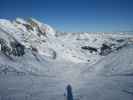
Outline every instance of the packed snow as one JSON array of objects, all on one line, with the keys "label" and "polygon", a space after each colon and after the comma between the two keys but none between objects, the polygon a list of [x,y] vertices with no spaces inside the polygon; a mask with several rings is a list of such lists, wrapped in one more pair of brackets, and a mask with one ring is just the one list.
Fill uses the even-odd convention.
[{"label": "packed snow", "polygon": [[74,100],[132,100],[133,98],[133,49],[133,35],[126,33],[100,33],[102,32],[94,33],[90,33],[86,32],[80,33],[64,33],[56,30],[50,26],[42,23],[32,18],[25,20],[21,18],[16,18],[16,20],[11,21],[4,19],[0,19],[0,100],[67,100],[65,95],[66,91],[66,87],[69,83],[71,85],[73,90]]}]

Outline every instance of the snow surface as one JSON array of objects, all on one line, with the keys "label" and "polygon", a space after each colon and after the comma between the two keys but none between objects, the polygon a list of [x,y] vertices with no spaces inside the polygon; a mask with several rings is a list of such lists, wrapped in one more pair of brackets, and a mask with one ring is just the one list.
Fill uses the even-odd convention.
[{"label": "snow surface", "polygon": [[[58,32],[48,25],[42,23],[32,18],[28,20],[18,18],[13,21],[9,21],[4,19],[0,19],[0,38],[6,40],[8,46],[10,47],[10,41],[17,41],[25,46],[25,55],[18,57],[13,55],[9,56],[0,51],[0,100],[66,100],[64,94],[66,91],[65,89],[68,84],[71,84],[72,88],[73,88],[74,100],[132,100],[133,98],[133,51],[133,35],[129,34],[113,33],[66,33]],[[99,54],[101,48],[104,43],[111,45],[111,52],[104,56]],[[83,46],[88,46],[96,49],[98,52],[91,52],[87,50],[82,49]]]}]

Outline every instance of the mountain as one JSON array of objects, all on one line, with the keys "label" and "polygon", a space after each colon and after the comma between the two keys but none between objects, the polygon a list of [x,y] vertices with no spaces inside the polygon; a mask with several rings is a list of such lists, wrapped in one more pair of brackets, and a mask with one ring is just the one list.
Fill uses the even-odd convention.
[{"label": "mountain", "polygon": [[[15,95],[15,99],[18,96],[19,100],[26,96],[25,94],[27,90],[32,93],[37,91],[38,95],[39,95],[37,100],[41,100],[42,97],[46,97],[50,100],[54,98],[53,100],[61,100],[62,96],[56,97],[61,92],[55,92],[59,89],[64,89],[64,85],[72,84],[75,89],[79,92],[75,96],[80,97],[84,100],[88,100],[87,98],[91,97],[91,100],[97,100],[97,97],[93,94],[98,93],[100,100],[104,100],[106,98],[109,100],[109,97],[112,96],[110,100],[114,100],[113,96],[120,100],[131,100],[132,94],[132,90],[127,90],[130,80],[120,76],[132,76],[133,70],[132,66],[133,64],[133,35],[124,33],[100,33],[102,32],[92,33],[85,32],[79,33],[66,33],[56,30],[50,26],[42,23],[32,18],[25,20],[21,18],[15,18],[17,19],[12,21],[4,19],[0,19],[0,73],[1,77],[0,82],[5,82],[9,88],[10,86],[10,82],[15,80],[19,80],[16,84],[20,81],[25,85],[32,84],[31,87],[37,86],[38,88],[35,87],[35,91],[25,89],[19,92],[21,94]],[[120,77],[120,81],[117,83],[123,82],[118,89],[123,89],[124,93],[123,96],[119,96],[121,93],[121,91],[116,90],[118,85],[114,80],[117,78],[112,78],[112,76]],[[0,85],[0,96],[6,96],[6,92],[1,91],[7,91],[7,95],[11,95],[7,89],[3,90],[2,86],[5,87],[6,85]],[[50,91],[51,94],[44,92],[44,90],[41,90],[43,86],[42,83],[45,83],[46,92]],[[108,94],[103,96],[100,91],[102,88],[104,93]],[[13,88],[17,88],[19,91],[19,85]],[[42,96],[39,91],[43,91],[43,94]],[[34,82],[32,83],[30,82],[30,78]],[[21,80],[18,78],[15,76],[21,77]],[[100,89],[100,90],[97,90],[97,86]],[[7,98],[1,100],[8,100]],[[8,80],[4,79],[5,76]],[[30,100],[33,99],[29,96]],[[97,82],[101,80],[101,83]],[[91,88],[88,84],[91,84]],[[51,85],[54,85],[53,89]],[[110,88],[113,90],[108,90]],[[124,89],[121,87],[124,86]],[[50,86],[46,85],[50,84]],[[104,88],[104,84],[106,85]],[[43,79],[40,78],[43,77]]]},{"label": "mountain", "polygon": [[[1,19],[0,22],[0,32],[1,36],[0,40],[1,50],[1,59],[3,59],[3,56],[9,60],[13,63],[18,63],[18,59],[19,61],[19,65],[23,64],[22,59],[25,61],[25,59],[30,59],[26,61],[28,65],[28,63],[30,63],[37,62],[37,66],[40,65],[40,68],[41,67],[40,62],[49,61],[58,61],[78,63],[84,63],[93,64],[97,62],[105,56],[113,52],[118,52],[123,48],[131,44],[133,39],[132,35],[117,33],[118,34],[110,33],[63,33],[58,31],[58,32],[50,26],[46,24],[44,24],[40,22],[35,19],[31,18],[27,20],[25,20],[21,18],[16,18],[16,20],[10,21],[5,19]],[[31,70],[34,65],[32,63],[31,65]],[[35,69],[38,69],[38,67],[35,67]],[[33,59],[33,62],[30,60]],[[24,68],[25,70],[28,68]],[[19,67],[22,68],[23,70],[23,67]],[[4,63],[3,61],[2,64]]]},{"label": "mountain", "polygon": [[[33,68],[40,65],[41,66],[39,61],[45,62],[43,61],[47,55],[47,58],[54,59],[55,55],[55,51],[52,49],[48,47],[47,48],[46,41],[47,41],[55,35],[56,31],[53,29],[48,25],[41,23],[38,21],[34,19],[30,18],[30,19],[26,21],[22,19],[18,18],[16,20],[12,21],[7,20],[3,19],[0,20],[0,31],[1,37],[0,37],[1,57],[1,65],[11,66],[11,65],[15,66],[17,64],[20,64],[14,69],[19,69],[20,68],[24,70],[29,70],[36,69],[40,70],[37,68]],[[31,65],[31,69],[22,67],[26,62],[27,66],[29,64]],[[8,65],[5,60],[4,62],[5,59],[9,60],[10,63]],[[33,64],[34,60],[37,64],[38,65]],[[32,61],[33,59],[33,63]],[[16,64],[14,65],[12,64]],[[30,60],[27,60],[28,59]]]}]

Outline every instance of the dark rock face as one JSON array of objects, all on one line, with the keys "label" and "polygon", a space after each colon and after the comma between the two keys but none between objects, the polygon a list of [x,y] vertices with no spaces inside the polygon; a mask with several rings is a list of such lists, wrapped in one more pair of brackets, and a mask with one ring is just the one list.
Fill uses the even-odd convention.
[{"label": "dark rock face", "polygon": [[1,52],[7,55],[10,55],[11,53],[11,48],[7,45],[7,41],[3,40],[5,39],[0,38],[0,40]]},{"label": "dark rock face", "polygon": [[110,53],[112,49],[111,47],[105,44],[102,44],[102,47],[100,49],[100,55],[104,56]]},{"label": "dark rock face", "polygon": [[91,54],[92,53],[94,53],[92,52],[97,53],[102,56],[108,55],[110,52],[111,54],[112,48],[106,44],[102,44],[101,48],[100,46],[100,51],[96,48],[88,46],[86,46],[80,47],[85,50],[89,50]]},{"label": "dark rock face", "polygon": [[10,44],[12,48],[12,54],[15,56],[23,56],[25,53],[24,49],[26,48],[21,44],[17,42],[10,42]]},{"label": "dark rock face", "polygon": [[5,40],[1,38],[0,39],[1,52],[5,54],[6,55],[11,56],[9,55],[18,56],[23,56],[25,53],[24,49],[25,51],[25,47],[21,44],[16,41],[12,42],[11,41],[9,45],[8,46],[8,42]]},{"label": "dark rock face", "polygon": [[28,24],[23,24],[27,29],[28,30],[33,30],[33,28]]},{"label": "dark rock face", "polygon": [[98,52],[98,50],[96,48],[88,46],[82,46],[84,47],[80,47],[85,50],[89,50],[91,52],[89,53]]},{"label": "dark rock face", "polygon": [[12,52],[14,56],[23,56],[25,54],[24,49],[25,49],[23,45],[17,42],[11,42],[10,44],[12,48]]},{"label": "dark rock face", "polygon": [[123,40],[125,39],[117,39],[119,40],[115,40],[120,43],[125,41]]}]

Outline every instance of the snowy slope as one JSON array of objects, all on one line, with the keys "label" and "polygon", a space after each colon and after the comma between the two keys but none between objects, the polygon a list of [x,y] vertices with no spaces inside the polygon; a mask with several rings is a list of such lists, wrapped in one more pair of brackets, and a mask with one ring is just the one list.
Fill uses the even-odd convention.
[{"label": "snowy slope", "polygon": [[[38,54],[46,56],[52,59],[55,59],[60,61],[61,59],[65,60],[69,62],[69,61],[77,63],[93,63],[97,62],[101,57],[102,59],[101,55],[106,55],[115,50],[116,49],[118,49],[128,44],[129,40],[129,37],[131,40],[132,36],[133,35],[119,34],[115,34],[111,33],[107,34],[101,33],[77,33],[61,34],[57,36],[57,31],[52,28],[48,25],[42,23],[32,18],[28,19],[30,20],[26,20],[19,18],[18,18],[14,21],[2,20],[1,18],[0,23],[0,28],[1,34],[8,34],[8,39],[9,37],[14,39],[25,46],[27,48],[29,48],[37,52]],[[103,45],[103,44],[107,47],[103,48],[105,50],[101,51],[101,49]],[[5,36],[2,36],[2,38],[5,38]],[[88,48],[84,49],[82,48],[86,47]],[[106,53],[106,49],[110,49],[107,51]],[[5,40],[8,41],[7,37]]]},{"label": "snowy slope", "polygon": [[[8,60],[9,58],[16,61],[14,62],[12,60],[10,65],[14,65],[12,63],[17,63],[19,62],[19,65],[23,66],[23,61],[20,65],[20,61],[27,59],[29,59],[30,60],[26,60],[28,66],[28,63],[30,63],[31,70],[34,65],[36,70],[38,67],[36,68],[36,64],[32,64],[33,62],[37,62],[37,66],[38,64],[42,68],[43,64],[41,66],[39,62],[43,63],[43,61],[43,60],[55,62],[58,61],[78,63],[87,63],[91,65],[96,63],[97,62],[105,56],[113,52],[119,52],[119,49],[121,49],[132,43],[133,36],[131,35],[117,33],[119,34],[107,33],[70,33],[64,34],[60,32],[60,35],[56,35],[57,33],[58,32],[48,25],[42,23],[32,18],[26,20],[19,18],[15,19],[17,20],[11,21],[3,19],[0,20],[0,29],[1,41],[2,41],[1,45],[5,46],[10,50],[5,50],[6,53],[4,53]],[[24,48],[23,52],[25,53],[23,56],[19,57],[13,56],[16,55],[12,52],[14,52],[18,46],[18,44],[23,46],[24,46]],[[14,43],[16,46],[15,50],[14,49]],[[2,60],[3,60],[3,56],[0,56]],[[3,62],[2,65],[7,62]],[[3,43],[4,40],[5,43]],[[3,54],[3,52],[0,53]]]},{"label": "snowy slope", "polygon": [[64,94],[64,90],[67,84],[71,84],[74,89],[74,98],[82,100],[100,100],[132,100],[133,96],[132,82],[133,68],[133,35],[129,34],[121,33],[89,33],[85,32],[81,33],[64,33],[57,31],[50,26],[42,23],[32,18],[25,20],[21,18],[17,18],[15,21],[11,21],[4,19],[0,19],[0,100],[17,100],[42,100],[42,98],[46,98],[46,100],[65,100]]},{"label": "snowy slope", "polygon": [[54,62],[53,64],[49,64],[49,66],[44,66],[49,68],[48,69],[47,71],[44,71],[45,75],[44,76],[40,76],[18,75],[19,76],[14,75],[10,76],[1,74],[0,78],[0,95],[2,99],[3,100],[7,100],[11,99],[16,100],[43,100],[41,99],[48,100],[66,100],[66,98],[64,95],[65,91],[65,87],[69,84],[71,84],[73,88],[74,100],[80,99],[78,100],[128,100],[132,100],[133,96],[133,85],[132,87],[133,79],[132,75],[133,71],[133,46],[129,46],[129,47],[123,49],[118,53],[115,52],[107,56],[103,59],[97,63],[93,65],[83,64],[77,64],[62,62],[58,63]]}]

